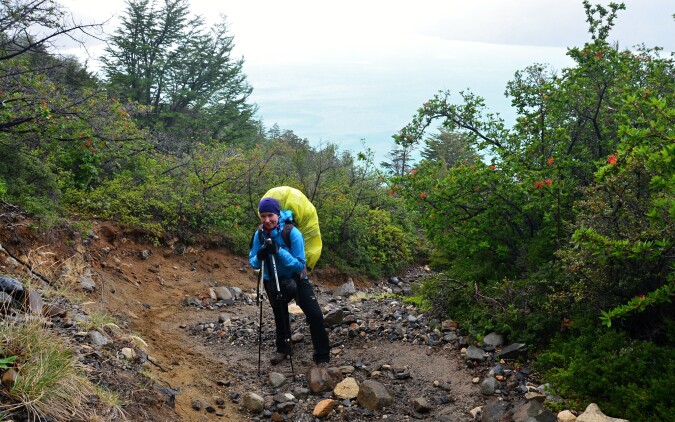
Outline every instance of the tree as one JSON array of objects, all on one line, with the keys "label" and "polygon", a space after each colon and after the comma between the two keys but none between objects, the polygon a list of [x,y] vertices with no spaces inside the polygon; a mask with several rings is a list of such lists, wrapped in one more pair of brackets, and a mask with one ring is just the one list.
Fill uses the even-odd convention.
[{"label": "tree", "polygon": [[445,168],[449,168],[461,163],[465,163],[471,164],[481,159],[469,146],[469,141],[464,133],[450,132],[446,130],[441,130],[440,132],[431,136],[424,141],[425,145],[420,154],[422,158],[426,160],[442,162]]},{"label": "tree", "polygon": [[[606,39],[621,5],[612,3],[608,9],[584,3],[593,41],[567,51],[576,64],[557,73],[538,63],[516,73],[506,90],[518,114],[515,125],[508,130],[501,119],[486,112],[482,98],[463,91],[459,103],[452,102],[447,91],[427,101],[396,139],[398,145],[422,142],[426,130],[438,120],[446,131],[460,132],[470,147],[492,158],[491,166],[478,162],[445,170],[425,159],[413,172],[397,180],[411,209],[420,211],[423,228],[436,247],[436,260],[467,286],[466,293],[491,317],[480,322],[490,324],[500,321],[512,329],[542,340],[550,327],[577,312],[600,315],[600,310],[615,307],[642,293],[651,299],[640,303],[644,304],[667,300],[672,289],[672,242],[663,240],[672,236],[672,164],[672,134],[667,128],[672,119],[673,61],[659,57],[659,49],[621,50]],[[606,314],[606,321],[626,315],[621,309]],[[527,320],[538,311],[549,315],[534,322]],[[465,306],[466,300],[459,300],[451,305]],[[476,311],[466,311],[475,320]]]},{"label": "tree", "polygon": [[98,28],[98,25],[78,25],[67,19],[68,14],[57,2],[46,0],[3,1],[0,7],[0,88],[0,179],[4,180],[9,198],[33,212],[46,212],[60,205],[59,198],[65,188],[76,187],[85,188],[98,182],[98,176],[115,166],[120,155],[126,160],[131,154],[126,140],[139,140],[142,136],[128,120],[130,109],[124,109],[117,101],[111,100],[98,88],[97,81],[75,59],[59,57],[52,53],[50,43],[58,36],[71,36]]},{"label": "tree", "polygon": [[233,37],[228,34],[225,19],[206,31],[202,16],[190,17],[187,0],[165,0],[161,3],[154,0],[129,0],[120,26],[110,40],[106,55],[102,59],[106,76],[113,90],[129,100],[148,106],[148,113],[142,122],[156,131],[181,133],[176,143],[215,140],[230,143],[236,142],[255,132],[256,128],[251,119],[255,108],[246,102],[252,90],[242,71],[243,59],[232,59]]}]

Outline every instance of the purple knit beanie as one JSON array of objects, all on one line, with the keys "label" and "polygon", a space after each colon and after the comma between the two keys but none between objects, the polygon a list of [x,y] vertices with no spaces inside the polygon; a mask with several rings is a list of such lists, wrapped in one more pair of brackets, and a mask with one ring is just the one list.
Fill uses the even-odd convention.
[{"label": "purple knit beanie", "polygon": [[273,213],[279,216],[280,214],[280,205],[277,199],[270,197],[264,197],[259,203],[258,210],[259,208],[259,213]]}]

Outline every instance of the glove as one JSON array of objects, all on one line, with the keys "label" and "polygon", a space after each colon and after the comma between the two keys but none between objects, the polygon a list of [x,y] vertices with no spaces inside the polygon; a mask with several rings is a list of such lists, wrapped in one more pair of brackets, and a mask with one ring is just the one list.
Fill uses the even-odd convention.
[{"label": "glove", "polygon": [[259,261],[263,261],[267,258],[269,254],[277,254],[278,252],[278,246],[273,240],[269,243],[267,243],[260,248],[256,255]]},{"label": "glove", "polygon": [[276,255],[278,252],[278,245],[273,240],[269,239],[267,244],[264,246],[267,248],[268,252],[268,254],[271,254]]},{"label": "glove", "polygon": [[257,251],[256,256],[258,260],[262,262],[263,261],[268,257],[268,254],[269,252],[266,246],[263,246]]}]

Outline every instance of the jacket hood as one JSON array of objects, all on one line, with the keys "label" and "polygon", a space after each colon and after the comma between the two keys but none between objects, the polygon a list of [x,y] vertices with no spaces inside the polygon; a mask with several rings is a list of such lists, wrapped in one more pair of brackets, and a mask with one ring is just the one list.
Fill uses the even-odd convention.
[{"label": "jacket hood", "polygon": [[279,222],[279,226],[282,230],[285,225],[286,221],[291,220],[292,222],[293,218],[293,212],[290,210],[282,210],[280,213]]}]

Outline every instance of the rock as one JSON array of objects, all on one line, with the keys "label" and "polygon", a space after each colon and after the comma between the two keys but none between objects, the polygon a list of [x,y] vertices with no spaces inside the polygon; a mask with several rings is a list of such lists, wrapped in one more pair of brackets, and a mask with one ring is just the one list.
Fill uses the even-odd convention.
[{"label": "rock", "polygon": [[328,312],[324,317],[324,323],[326,327],[329,327],[342,324],[344,317],[344,313],[341,308],[337,308]]},{"label": "rock", "polygon": [[577,416],[576,416],[569,410],[562,410],[564,411],[559,412],[557,416],[557,422],[574,422],[577,420]]},{"label": "rock", "polygon": [[256,393],[248,392],[243,395],[242,400],[243,405],[246,409],[252,413],[257,414],[262,413],[264,409],[264,399]]},{"label": "rock", "polygon": [[424,414],[425,413],[429,413],[432,409],[433,408],[426,398],[423,397],[413,398],[413,407],[416,412]]},{"label": "rock", "polygon": [[318,393],[332,391],[343,378],[341,371],[335,367],[326,367],[328,368],[314,366],[309,369],[307,375],[307,382],[310,390],[314,393]]},{"label": "rock", "polygon": [[18,374],[14,369],[11,368],[9,369],[3,373],[2,378],[2,384],[9,390],[13,387],[16,382],[16,381]]},{"label": "rock", "polygon": [[202,400],[193,400],[191,404],[192,409],[196,411],[200,411],[203,405],[201,401]]},{"label": "rock", "polygon": [[41,314],[44,304],[43,300],[41,296],[37,291],[33,290],[29,290],[27,298],[27,307],[29,312],[37,315]]},{"label": "rock", "polygon": [[499,347],[503,345],[504,343],[504,336],[500,334],[494,333],[496,332],[492,332],[490,333],[484,337],[483,342],[484,345],[489,345],[495,347]]},{"label": "rock", "polygon": [[337,398],[342,399],[353,399],[357,397],[359,390],[359,386],[356,380],[351,377],[347,377],[336,385],[333,391]]},{"label": "rock", "polygon": [[542,403],[546,400],[546,396],[547,395],[536,392],[529,392],[525,393],[525,399],[529,401],[529,400],[536,401],[540,403]]},{"label": "rock", "polygon": [[137,355],[134,349],[126,347],[124,348],[122,348],[121,351],[122,354],[126,360],[132,360],[136,358],[138,356]]},{"label": "rock", "polygon": [[84,292],[90,293],[94,292],[96,289],[96,284],[90,274],[86,274],[79,277],[80,287]]},{"label": "rock", "polygon": [[223,286],[218,286],[213,288],[217,300],[233,300],[233,296],[231,292],[227,287]]},{"label": "rock", "polygon": [[624,419],[610,417],[605,415],[600,409],[597,404],[591,402],[587,407],[583,413],[577,417],[576,422],[629,422]]},{"label": "rock", "polygon": [[357,398],[358,405],[370,410],[379,410],[393,403],[393,398],[384,385],[376,381],[370,380],[366,380],[361,384]]},{"label": "rock", "polygon": [[310,390],[306,388],[302,387],[295,387],[293,390],[293,395],[299,400],[306,400],[309,395]]},{"label": "rock", "polygon": [[497,380],[493,377],[489,377],[482,381],[480,388],[482,394],[488,396],[494,394],[499,385]]},{"label": "rock", "polygon": [[305,314],[304,313],[300,307],[297,304],[293,303],[292,303],[288,305],[288,307],[289,313],[296,316],[302,316]]},{"label": "rock", "polygon": [[293,401],[297,399],[290,393],[286,393],[280,392],[273,397],[273,400],[278,403],[292,402]]},{"label": "rock", "polygon": [[42,309],[42,314],[46,317],[51,318],[56,317],[65,318],[67,314],[67,309],[61,305],[55,304],[45,304]]},{"label": "rock", "polygon": [[319,402],[315,407],[312,413],[313,417],[322,418],[326,417],[332,413],[338,402],[334,400],[330,399],[326,399]]},{"label": "rock", "polygon": [[493,399],[481,408],[481,422],[499,422],[506,421],[510,420],[508,409],[509,407],[508,403],[504,401]]},{"label": "rock", "polygon": [[21,302],[24,296],[25,292],[23,284],[18,280],[14,278],[6,276],[0,276],[0,292],[4,292],[11,296],[15,300]]},{"label": "rock", "polygon": [[6,312],[13,306],[14,302],[14,300],[11,295],[8,294],[4,292],[0,292],[0,309],[2,313]]},{"label": "rock", "polygon": [[356,288],[355,288],[353,280],[350,278],[348,281],[336,289],[334,293],[334,296],[339,297],[348,297],[353,294],[356,293]]},{"label": "rock", "polygon": [[513,343],[503,348],[500,352],[495,354],[495,357],[498,357],[506,359],[514,359],[520,356],[526,355],[528,349],[526,344],[522,343]]},{"label": "rock", "polygon": [[529,422],[530,418],[534,418],[541,414],[545,410],[541,404],[537,401],[529,401],[517,407],[512,416],[512,422]]},{"label": "rock", "polygon": [[483,361],[486,359],[485,352],[483,349],[473,346],[469,346],[466,351],[466,357],[468,360],[472,360]]},{"label": "rock", "polygon": [[304,339],[304,335],[301,333],[293,333],[291,337],[291,341],[294,343],[298,343],[303,341]]},{"label": "rock", "polygon": [[476,407],[470,410],[469,412],[474,420],[478,418],[477,417],[482,411],[482,407],[478,406],[480,407]]},{"label": "rock", "polygon": [[110,343],[110,340],[105,336],[98,331],[96,330],[92,330],[87,333],[87,335],[91,344],[95,346],[104,346]]},{"label": "rock", "polygon": [[276,372],[271,372],[269,375],[269,381],[271,386],[275,388],[279,387],[285,383],[286,382],[286,378],[283,374]]},{"label": "rock", "polygon": [[453,331],[457,329],[458,327],[458,323],[452,320],[444,320],[441,324],[441,330],[444,331]]}]

